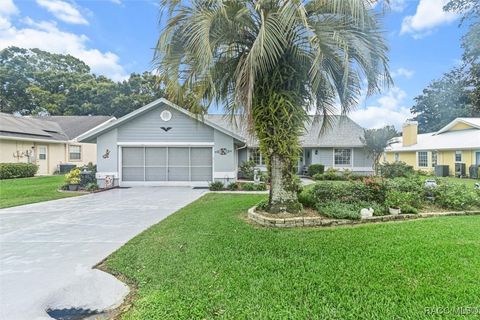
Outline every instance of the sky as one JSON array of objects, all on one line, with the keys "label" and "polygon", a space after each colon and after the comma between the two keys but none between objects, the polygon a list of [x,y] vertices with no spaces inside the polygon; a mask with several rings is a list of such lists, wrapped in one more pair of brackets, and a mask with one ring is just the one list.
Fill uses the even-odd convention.
[{"label": "sky", "polygon": [[[133,72],[154,71],[151,62],[156,41],[161,31],[159,0],[0,0],[0,49],[10,46],[29,48],[37,48],[56,53],[68,53],[86,62],[94,73],[105,75],[117,81],[125,79]],[[378,95],[362,98],[357,109],[349,115],[365,128],[377,128],[389,124],[394,125],[399,129],[405,120],[412,117],[409,110],[414,103],[414,99],[430,82],[460,63],[461,55],[460,39],[466,30],[459,26],[458,15],[443,12],[442,7],[448,0],[390,0],[390,9],[383,19],[384,32],[389,46],[390,68],[395,84]]]}]

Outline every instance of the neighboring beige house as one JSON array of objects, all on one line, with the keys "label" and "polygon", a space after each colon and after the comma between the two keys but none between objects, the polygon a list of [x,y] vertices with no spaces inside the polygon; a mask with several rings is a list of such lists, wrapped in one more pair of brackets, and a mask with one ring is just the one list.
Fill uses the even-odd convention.
[{"label": "neighboring beige house", "polygon": [[0,163],[35,163],[39,166],[38,175],[50,175],[59,169],[59,165],[68,163],[80,166],[90,163],[96,163],[96,144],[80,143],[75,140],[79,135],[83,134],[115,119],[108,116],[58,116],[36,117],[22,117],[4,113],[0,113]]},{"label": "neighboring beige house", "polygon": [[[448,167],[450,175],[469,175],[469,167],[480,165],[480,118],[457,118],[437,132],[421,134],[417,134],[418,124],[415,122],[404,123],[402,137],[397,139],[386,151],[385,158],[386,162],[402,161],[412,166],[417,170],[433,171],[436,165],[443,165]],[[462,169],[464,172],[458,171]]]}]

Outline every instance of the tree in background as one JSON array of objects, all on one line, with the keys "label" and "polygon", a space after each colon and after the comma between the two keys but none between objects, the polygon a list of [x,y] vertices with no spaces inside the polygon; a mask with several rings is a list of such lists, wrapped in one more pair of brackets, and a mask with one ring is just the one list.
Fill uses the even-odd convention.
[{"label": "tree in background", "polygon": [[450,0],[444,8],[444,10],[456,12],[462,14],[462,23],[470,21],[469,30],[462,38],[462,47],[464,51],[462,58],[463,66],[468,72],[467,84],[470,88],[471,92],[471,98],[472,108],[474,112],[480,113],[480,0]]},{"label": "tree in background", "polygon": [[470,22],[469,30],[462,38],[462,47],[464,51],[462,57],[462,65],[446,73],[439,79],[433,81],[423,90],[422,94],[415,98],[415,105],[411,108],[411,112],[416,115],[413,119],[419,122],[419,131],[422,133],[436,131],[458,117],[475,117],[480,116],[480,25],[479,21],[480,15],[480,0],[451,0],[445,5],[444,10],[455,12],[462,14],[462,18],[461,23]]},{"label": "tree in background", "polygon": [[26,115],[40,113],[47,113],[53,115],[112,115],[118,117],[122,116],[164,95],[158,77],[148,72],[141,74],[131,74],[129,78],[121,82],[115,82],[104,76],[98,76],[90,72],[90,68],[82,61],[69,55],[55,54],[37,49],[27,49],[11,47],[0,51],[0,84],[0,111],[10,113],[18,113]]},{"label": "tree in background", "polygon": [[365,76],[369,94],[378,92],[380,87],[391,82],[387,66],[387,49],[379,21],[379,16],[374,10],[375,0],[323,1],[240,0],[236,1],[191,1],[163,0],[163,7],[168,19],[157,44],[156,59],[159,74],[166,85],[167,96],[174,101],[186,94],[193,94],[207,105],[212,102],[223,105],[230,115],[242,114],[251,133],[256,135],[260,144],[260,150],[266,160],[271,182],[268,210],[272,212],[290,211],[297,212],[302,208],[297,199],[294,175],[300,152],[299,136],[303,132],[309,109],[313,106],[318,114],[327,115],[333,111],[338,100],[344,115],[357,104],[363,76]]},{"label": "tree in background", "polygon": [[422,94],[414,98],[415,104],[411,109],[411,113],[416,115],[413,119],[419,123],[419,132],[422,133],[437,131],[453,120],[458,117],[466,117],[475,116],[476,113],[472,110],[471,103],[471,92],[468,88],[467,80],[467,76],[462,68],[457,68],[443,75],[441,79],[433,81],[423,90]]},{"label": "tree in background", "polygon": [[386,148],[391,144],[394,137],[398,136],[398,132],[396,130],[394,126],[389,125],[382,128],[376,129],[368,129],[364,131],[364,136],[361,140],[368,154],[372,157],[373,161],[373,167],[375,174],[378,174],[380,160]]}]

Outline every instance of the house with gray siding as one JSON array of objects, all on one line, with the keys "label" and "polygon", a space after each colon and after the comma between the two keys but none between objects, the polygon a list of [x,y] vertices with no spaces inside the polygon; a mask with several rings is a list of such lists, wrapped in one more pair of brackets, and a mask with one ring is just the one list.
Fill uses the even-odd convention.
[{"label": "house with gray siding", "polygon": [[[176,185],[205,186],[212,181],[231,182],[237,180],[239,164],[247,160],[254,160],[260,170],[266,170],[264,160],[258,150],[258,141],[246,133],[245,127],[239,118],[232,119],[221,115],[207,115],[203,117],[195,115],[165,99],[161,98],[118,119],[85,134],[78,138],[80,142],[97,143],[97,179],[100,186],[110,185],[129,186],[147,186]],[[305,133],[302,137],[303,152],[298,166],[299,174],[311,164],[318,163],[324,164],[328,168],[346,169],[367,174],[372,172],[372,160],[367,157],[360,139],[363,135],[363,129],[346,116],[332,116],[329,120],[330,128],[321,132],[323,118],[312,118],[306,126]]]}]

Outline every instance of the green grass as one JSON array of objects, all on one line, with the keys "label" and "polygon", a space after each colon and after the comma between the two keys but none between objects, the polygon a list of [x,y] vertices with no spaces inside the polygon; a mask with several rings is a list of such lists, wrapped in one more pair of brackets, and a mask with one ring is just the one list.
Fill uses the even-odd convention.
[{"label": "green grass", "polygon": [[63,183],[64,177],[62,176],[45,176],[43,177],[38,177],[14,179],[0,180],[0,208],[10,207],[15,206],[69,197],[78,195],[79,194],[63,193],[57,191]]},{"label": "green grass", "polygon": [[449,182],[463,184],[470,188],[473,188],[475,183],[479,183],[480,181],[480,179],[459,178],[453,177],[446,177],[442,179],[444,179],[448,181]]},{"label": "green grass", "polygon": [[123,316],[124,319],[393,319],[426,319],[425,307],[480,307],[480,216],[434,218],[416,221],[326,229],[270,229],[253,226],[244,220],[246,210],[263,198],[258,195],[240,195],[208,194],[133,239],[107,259],[103,267],[134,285],[137,289],[133,297],[133,304]]}]

